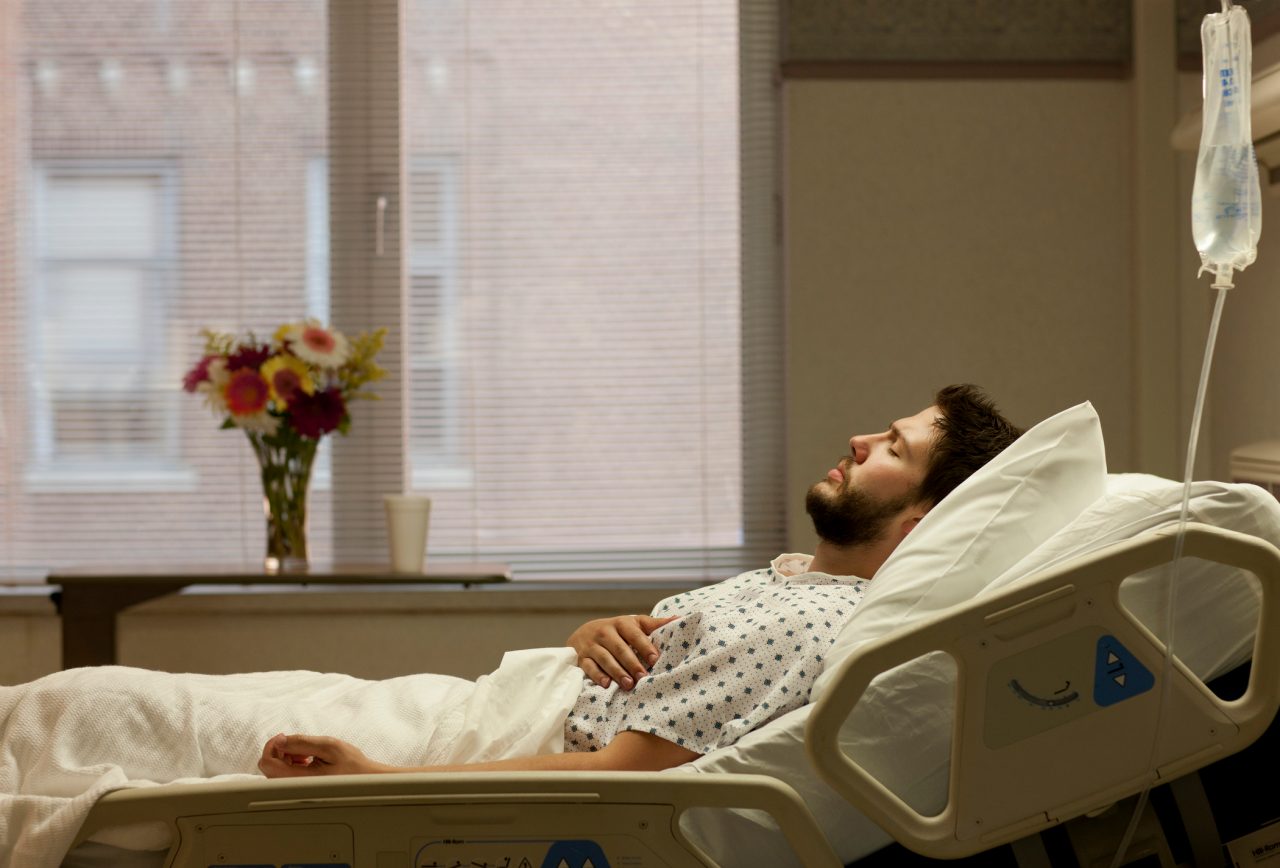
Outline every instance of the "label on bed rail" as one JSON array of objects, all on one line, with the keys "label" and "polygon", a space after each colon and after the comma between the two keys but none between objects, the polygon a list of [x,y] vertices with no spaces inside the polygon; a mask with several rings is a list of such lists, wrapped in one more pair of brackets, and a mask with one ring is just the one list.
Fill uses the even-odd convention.
[{"label": "label on bed rail", "polygon": [[993,663],[988,671],[984,723],[984,741],[989,748],[998,749],[1061,726],[1150,690],[1154,684],[1154,676],[1118,639],[1096,627],[1087,627],[1043,643]]}]

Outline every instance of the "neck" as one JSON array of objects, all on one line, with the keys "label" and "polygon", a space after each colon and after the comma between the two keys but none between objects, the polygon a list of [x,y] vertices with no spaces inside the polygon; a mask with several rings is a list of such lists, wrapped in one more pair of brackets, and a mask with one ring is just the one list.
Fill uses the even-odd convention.
[{"label": "neck", "polygon": [[883,539],[863,545],[844,547],[837,546],[825,540],[819,540],[814,557],[809,567],[811,572],[820,572],[835,576],[852,576],[870,580],[893,550],[895,544]]}]

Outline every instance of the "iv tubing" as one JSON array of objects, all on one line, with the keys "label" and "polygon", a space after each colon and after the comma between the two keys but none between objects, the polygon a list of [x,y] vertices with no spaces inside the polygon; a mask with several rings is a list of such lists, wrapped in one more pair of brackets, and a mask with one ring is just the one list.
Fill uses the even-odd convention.
[{"label": "iv tubing", "polygon": [[[1186,526],[1189,516],[1189,503],[1194,464],[1213,354],[1227,290],[1232,288],[1230,267],[1220,272],[1212,285],[1217,293],[1202,364],[1189,437],[1184,474],[1183,494],[1170,576],[1165,610],[1167,625],[1162,676],[1159,682],[1161,711],[1158,715],[1149,766],[1154,772],[1160,724],[1169,711],[1168,704],[1171,695],[1168,689],[1172,675],[1172,668],[1175,619],[1174,603],[1176,596],[1179,567],[1182,556]],[[1138,798],[1133,815],[1127,827],[1110,867],[1119,868],[1143,815],[1153,781],[1149,780]],[[1225,7],[1231,0],[1223,0]]]}]

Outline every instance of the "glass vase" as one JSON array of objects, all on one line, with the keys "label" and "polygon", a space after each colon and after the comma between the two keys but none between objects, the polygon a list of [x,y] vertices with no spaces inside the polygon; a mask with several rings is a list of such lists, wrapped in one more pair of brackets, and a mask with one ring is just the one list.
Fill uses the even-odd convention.
[{"label": "glass vase", "polygon": [[282,426],[275,434],[251,431],[246,432],[259,463],[263,492],[266,534],[265,570],[269,573],[306,571],[308,564],[307,531],[307,496],[312,468],[319,441],[301,436],[291,429]]}]

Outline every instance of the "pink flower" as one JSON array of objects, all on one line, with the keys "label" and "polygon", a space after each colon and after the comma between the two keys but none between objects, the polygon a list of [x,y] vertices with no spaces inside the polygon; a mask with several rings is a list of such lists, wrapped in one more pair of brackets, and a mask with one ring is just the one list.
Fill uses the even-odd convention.
[{"label": "pink flower", "polygon": [[215,354],[209,354],[200,359],[196,364],[185,376],[183,382],[183,389],[190,393],[195,393],[200,384],[209,380],[209,364],[219,356]]},{"label": "pink flower", "polygon": [[233,416],[245,416],[257,413],[265,409],[269,395],[269,385],[256,370],[245,368],[231,373],[224,392],[227,408]]},{"label": "pink flower", "polygon": [[345,404],[339,388],[330,388],[311,395],[299,393],[289,405],[289,413],[294,429],[302,436],[318,440],[325,434],[335,430],[340,426],[346,413]]},{"label": "pink flower", "polygon": [[229,372],[235,372],[239,370],[248,368],[257,371],[271,354],[270,348],[264,346],[246,345],[241,347],[228,357],[227,368]]}]

